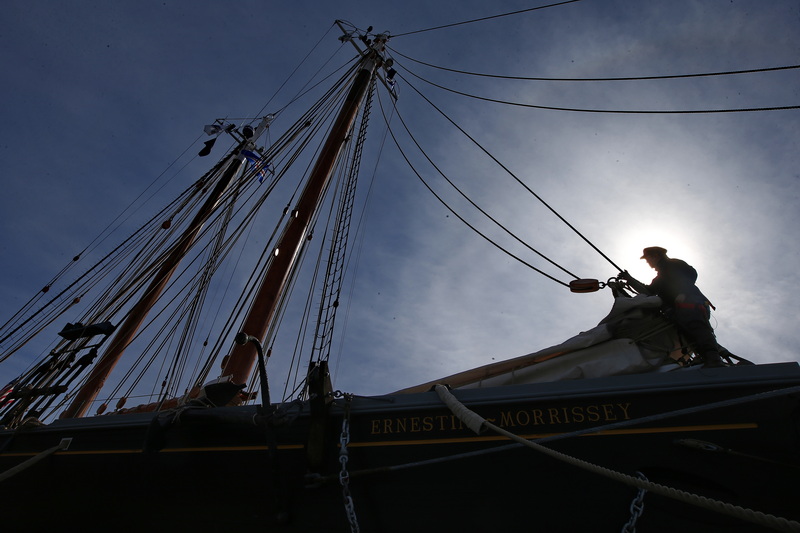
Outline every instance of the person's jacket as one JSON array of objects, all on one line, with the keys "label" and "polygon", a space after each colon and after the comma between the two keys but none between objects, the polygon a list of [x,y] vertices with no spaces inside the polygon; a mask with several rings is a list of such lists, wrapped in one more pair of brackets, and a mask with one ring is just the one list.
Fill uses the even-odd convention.
[{"label": "person's jacket", "polygon": [[677,297],[684,294],[681,302],[691,304],[707,304],[707,299],[695,284],[697,273],[695,269],[680,259],[662,258],[655,266],[658,275],[652,280],[651,284],[643,286],[647,294],[660,296],[665,305],[674,305]]}]

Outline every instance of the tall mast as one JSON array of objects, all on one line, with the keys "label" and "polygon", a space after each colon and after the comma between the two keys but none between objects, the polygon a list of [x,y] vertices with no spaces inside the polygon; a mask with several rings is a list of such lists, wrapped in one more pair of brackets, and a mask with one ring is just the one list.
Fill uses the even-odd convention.
[{"label": "tall mast", "polygon": [[[382,60],[379,52],[385,41],[385,37],[379,36],[363,58],[358,72],[312,170],[307,183],[276,245],[271,262],[240,330],[249,335],[262,340],[275,315],[283,292],[302,245],[306,238],[311,221],[321,201],[336,162],[348,136],[373,75]],[[222,376],[237,384],[245,384],[250,376],[257,354],[253,343],[235,346],[223,368]]]},{"label": "tall mast", "polygon": [[265,118],[255,131],[252,138],[244,140],[229,156],[228,166],[188,227],[154,276],[140,300],[134,305],[118,328],[107,349],[95,365],[85,383],[78,392],[68,408],[61,414],[59,418],[70,418],[84,416],[103,386],[107,378],[118,362],[141,326],[150,310],[160,297],[181,260],[195,242],[197,236],[231,182],[243,165],[244,157],[241,153],[241,149],[251,146],[269,123]]}]

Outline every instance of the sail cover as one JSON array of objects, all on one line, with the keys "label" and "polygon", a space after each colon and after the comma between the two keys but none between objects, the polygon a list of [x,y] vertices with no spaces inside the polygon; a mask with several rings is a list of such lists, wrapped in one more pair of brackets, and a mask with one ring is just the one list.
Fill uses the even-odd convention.
[{"label": "sail cover", "polygon": [[640,295],[633,297],[622,295],[616,297],[610,313],[595,327],[579,334],[560,344],[520,357],[475,368],[429,382],[399,390],[394,393],[425,392],[437,384],[446,384],[453,388],[473,388],[590,378],[664,370],[678,368],[674,363],[683,356],[679,337],[675,327],[660,311],[662,304],[660,297]]},{"label": "sail cover", "polygon": [[514,359],[519,365],[504,373],[489,373],[486,377],[470,383],[463,384],[458,388],[478,388],[494,386],[591,378],[654,371],[669,363],[674,363],[674,353],[679,350],[680,345],[675,327],[658,312],[662,304],[661,299],[656,296],[639,295],[635,297],[617,297],[610,313],[596,327],[575,336],[560,344]]}]

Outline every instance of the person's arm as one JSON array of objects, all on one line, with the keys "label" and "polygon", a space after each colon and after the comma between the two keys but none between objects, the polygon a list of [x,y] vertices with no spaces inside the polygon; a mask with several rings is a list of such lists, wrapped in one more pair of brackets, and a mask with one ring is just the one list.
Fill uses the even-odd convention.
[{"label": "person's arm", "polygon": [[625,280],[629,285],[633,289],[640,294],[644,294],[649,295],[653,294],[651,286],[646,285],[632,277],[627,271],[624,271],[619,274],[619,277]]}]

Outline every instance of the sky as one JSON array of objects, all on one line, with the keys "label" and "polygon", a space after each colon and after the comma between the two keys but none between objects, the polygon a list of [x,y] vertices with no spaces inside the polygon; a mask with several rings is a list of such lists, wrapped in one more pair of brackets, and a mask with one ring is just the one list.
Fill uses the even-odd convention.
[{"label": "sky", "polygon": [[[392,34],[389,45],[399,73],[397,110],[426,151],[466,193],[523,240],[580,277],[607,280],[623,268],[647,283],[654,274],[640,258],[642,247],[660,245],[699,270],[698,285],[717,308],[712,318],[719,342],[734,353],[758,363],[800,361],[797,330],[800,244],[794,233],[800,225],[800,110],[663,114],[579,112],[504,105],[456,95],[426,83],[423,78],[469,94],[545,107],[596,110],[728,110],[800,105],[800,69],[712,77],[604,82],[528,81],[469,76],[426,67],[407,58],[457,70],[518,77],[567,78],[643,77],[736,71],[795,65],[800,54],[800,6],[795,0],[590,0],[428,31],[424,30],[546,4],[520,1],[365,2],[79,1],[9,0],[0,27],[0,61],[6,74],[1,89],[4,126],[0,131],[3,193],[0,197],[1,319],[10,316],[143,191],[191,142],[201,143],[202,126],[216,118],[254,116],[312,48],[318,58],[340,49],[339,62],[348,56],[333,20]],[[425,189],[389,138],[377,164],[371,155],[362,168],[375,175],[358,268],[335,368],[335,388],[360,394],[382,394],[480,365],[538,351],[595,326],[612,306],[610,290],[577,295],[501,252],[465,226]],[[487,223],[414,153],[424,177],[460,215],[529,263],[565,281],[570,279]],[[603,258],[418,96],[418,89],[610,259]],[[396,117],[391,125],[405,151],[414,149]],[[371,131],[379,140],[386,128],[376,110]],[[20,366],[0,366],[0,382],[9,381]],[[277,376],[286,364],[275,354],[269,370]]]}]

